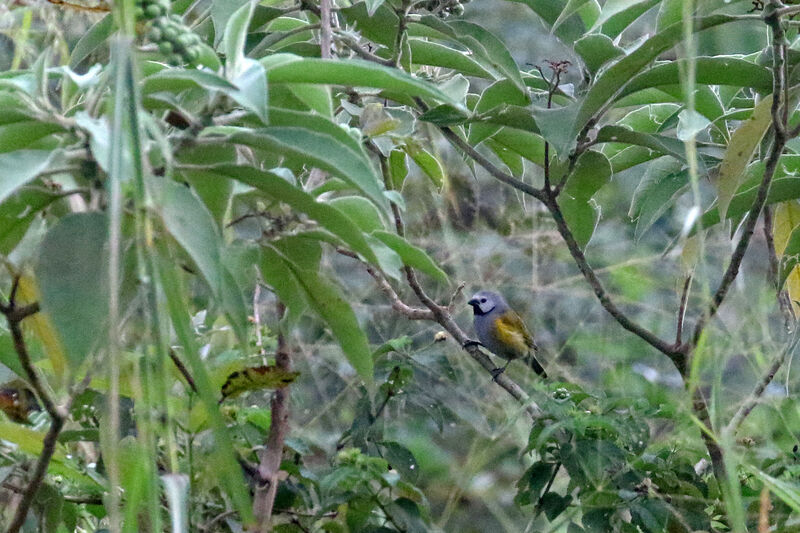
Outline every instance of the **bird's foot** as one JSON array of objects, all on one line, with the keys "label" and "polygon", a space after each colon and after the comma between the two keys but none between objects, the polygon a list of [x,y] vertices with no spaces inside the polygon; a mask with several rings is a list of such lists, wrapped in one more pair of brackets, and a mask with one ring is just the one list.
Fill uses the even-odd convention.
[{"label": "bird's foot", "polygon": [[493,381],[497,381],[497,379],[506,369],[506,367],[497,367],[490,371],[491,376]]},{"label": "bird's foot", "polygon": [[482,343],[476,340],[469,339],[462,344],[462,348],[466,349],[473,346],[481,347],[485,346]]}]

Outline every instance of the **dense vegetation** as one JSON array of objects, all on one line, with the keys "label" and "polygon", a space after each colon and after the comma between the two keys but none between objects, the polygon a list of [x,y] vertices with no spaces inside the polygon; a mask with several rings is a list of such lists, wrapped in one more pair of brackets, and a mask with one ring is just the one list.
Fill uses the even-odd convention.
[{"label": "dense vegetation", "polygon": [[[521,531],[601,532],[792,531],[800,527],[799,420],[792,366],[800,285],[800,119],[797,115],[800,7],[776,1],[608,0],[361,0],[99,0],[12,1],[0,6],[0,313],[0,526],[9,532],[324,531],[334,532]],[[549,377],[543,380],[518,361],[492,380],[499,361],[475,344],[467,298],[480,288],[502,291],[534,333]]]}]

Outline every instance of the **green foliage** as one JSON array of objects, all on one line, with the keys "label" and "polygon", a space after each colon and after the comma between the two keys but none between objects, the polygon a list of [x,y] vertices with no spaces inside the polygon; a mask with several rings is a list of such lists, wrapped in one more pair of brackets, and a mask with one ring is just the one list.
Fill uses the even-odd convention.
[{"label": "green foliage", "polygon": [[[798,300],[800,142],[793,138],[779,158],[765,205],[774,206],[775,259],[750,253],[743,284],[729,291],[720,321],[711,321],[689,380],[709,400],[711,427],[702,429],[725,453],[729,474],[719,479],[710,471],[693,395],[668,361],[595,309],[599,288],[573,284],[577,271],[552,235],[561,221],[595,270],[620,311],[672,344],[685,264],[696,264],[683,337],[705,310],[756,198],[776,139],[773,111],[774,51],[769,27],[748,2],[653,0],[333,1],[333,27],[325,29],[318,4],[286,0],[131,0],[81,8],[84,2],[9,5],[0,42],[0,245],[2,303],[40,304],[40,312],[23,320],[25,352],[9,330],[0,329],[0,393],[3,399],[45,394],[70,409],[23,531],[182,531],[239,531],[250,526],[265,482],[257,473],[279,425],[270,410],[284,393],[291,401],[272,524],[275,531],[383,532],[388,531],[754,531],[764,516],[773,530],[790,530],[798,525],[796,385],[787,371],[742,426],[723,429],[782,345],[784,330],[772,284]],[[466,326],[460,282],[472,289],[499,287],[534,330],[553,382],[541,383],[514,363],[507,371],[542,412],[534,422],[448,339],[454,324]],[[37,405],[15,406],[0,422],[0,481],[4,490],[24,490],[51,420]],[[797,23],[785,19],[788,124],[796,128]],[[488,178],[489,163],[506,183],[556,191],[543,216],[539,203]],[[426,294],[442,305],[433,318],[450,333],[432,330],[425,313]],[[456,136],[472,149],[449,149]],[[10,521],[14,510],[2,510],[0,527]]]}]

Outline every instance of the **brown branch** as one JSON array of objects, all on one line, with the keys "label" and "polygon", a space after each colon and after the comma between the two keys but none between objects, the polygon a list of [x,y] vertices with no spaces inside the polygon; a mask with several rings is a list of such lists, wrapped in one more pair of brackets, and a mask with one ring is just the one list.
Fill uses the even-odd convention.
[{"label": "brown branch", "polygon": [[761,212],[766,202],[773,177],[787,141],[786,127],[782,120],[781,97],[785,83],[783,63],[785,59],[785,37],[779,16],[775,15],[775,7],[779,2],[770,2],[773,14],[765,13],[764,20],[772,29],[773,49],[773,84],[771,114],[774,133],[774,140],[767,159],[763,178],[755,200],[749,211],[740,239],[733,253],[729,264],[705,314],[700,317],[695,327],[692,344],[696,346],[706,325],[715,315],[726,296],[733,282],[737,276]]},{"label": "brown branch", "polygon": [[393,309],[405,317],[410,320],[434,320],[434,315],[429,309],[412,307],[402,301],[400,297],[382,274],[377,271],[370,265],[364,262],[354,253],[348,250],[339,248],[337,252],[342,255],[353,258],[361,262],[366,271],[375,281],[381,291],[389,300]]},{"label": "brown branch", "polygon": [[193,392],[197,393],[198,392],[193,378],[188,370],[172,348],[168,349],[168,355],[177,369],[183,377]]},{"label": "brown branch", "polygon": [[320,22],[321,26],[320,37],[320,57],[323,59],[330,59],[332,51],[332,38],[331,15],[331,0],[320,0]]},{"label": "brown branch", "polygon": [[8,304],[0,303],[0,312],[5,315],[12,337],[15,351],[29,382],[51,419],[51,424],[44,438],[41,452],[29,482],[23,493],[6,533],[16,533],[20,530],[24,523],[35,496],[43,480],[56,447],[58,437],[64,426],[69,410],[56,405],[45,388],[33,364],[24,339],[20,325],[20,321],[38,311],[38,304],[34,303],[23,307],[18,307],[16,303],[16,296],[19,285],[19,277],[15,277],[9,299]]},{"label": "brown branch", "polygon": [[780,368],[797,345],[800,336],[795,332],[791,341],[786,345],[768,368],[754,388],[754,389],[732,418],[726,428],[727,432],[735,432],[749,415],[759,402],[761,397],[768,386],[772,381]]},{"label": "brown branch", "polygon": [[[258,481],[254,496],[253,511],[257,523],[256,528],[256,533],[266,533],[271,530],[271,520],[279,479],[280,468],[283,452],[284,442],[289,429],[289,396],[290,386],[275,390],[271,403],[271,424],[266,446],[259,454]],[[284,333],[279,331],[277,341],[277,348],[275,356],[277,368],[285,372],[291,372],[292,368],[291,358]],[[284,304],[278,303],[278,315],[283,316],[285,312]]]},{"label": "brown branch", "polygon": [[678,313],[677,317],[676,336],[675,346],[680,346],[682,343],[682,334],[688,300],[692,279],[691,273],[686,279],[684,283],[680,301]]}]

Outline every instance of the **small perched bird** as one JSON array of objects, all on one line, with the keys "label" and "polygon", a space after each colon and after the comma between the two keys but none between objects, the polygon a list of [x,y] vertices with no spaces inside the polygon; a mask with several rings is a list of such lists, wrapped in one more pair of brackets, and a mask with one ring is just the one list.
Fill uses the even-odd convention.
[{"label": "small perched bird", "polygon": [[547,378],[546,371],[537,360],[535,356],[538,348],[527,328],[518,314],[513,310],[499,293],[488,291],[479,291],[467,302],[473,308],[474,316],[474,326],[480,343],[490,351],[508,361],[504,367],[495,369],[492,374],[495,378],[504,371],[510,362],[515,359],[524,358],[535,372],[542,377]]}]

